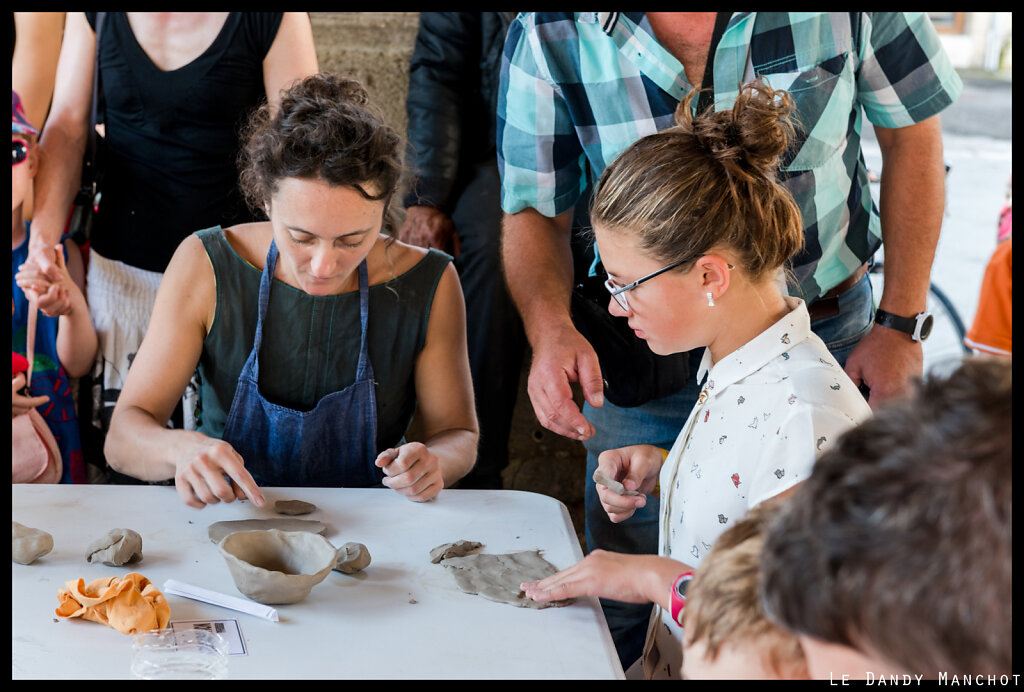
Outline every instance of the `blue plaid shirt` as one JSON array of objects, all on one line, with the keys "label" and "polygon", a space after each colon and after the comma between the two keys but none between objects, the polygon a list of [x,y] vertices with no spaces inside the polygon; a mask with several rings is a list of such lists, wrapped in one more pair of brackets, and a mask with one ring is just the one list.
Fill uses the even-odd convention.
[{"label": "blue plaid shirt", "polygon": [[[791,262],[797,283],[790,291],[810,302],[846,278],[881,246],[881,231],[860,146],[863,113],[875,125],[888,128],[909,126],[939,113],[958,97],[963,87],[925,13],[740,13],[733,13],[713,57],[715,109],[731,108],[740,85],[760,75],[774,88],[790,91],[798,110],[797,143],[783,159],[779,177],[793,195],[803,215],[805,247]],[[637,139],[674,125],[673,110],[692,88],[679,61],[658,42],[644,13],[541,13],[521,13],[508,31],[502,62],[498,106],[497,144],[504,212],[515,213],[529,207],[550,218],[569,211],[606,165]]]}]

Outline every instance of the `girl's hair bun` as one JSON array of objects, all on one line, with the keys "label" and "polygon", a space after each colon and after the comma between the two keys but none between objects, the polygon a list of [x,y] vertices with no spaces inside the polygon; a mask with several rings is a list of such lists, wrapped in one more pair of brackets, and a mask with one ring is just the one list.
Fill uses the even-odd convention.
[{"label": "girl's hair bun", "polygon": [[699,92],[694,90],[678,106],[675,113],[676,124],[684,131],[693,135],[702,149],[741,178],[744,170],[759,175],[773,175],[780,158],[794,138],[792,115],[796,105],[788,92],[772,88],[759,78],[742,86],[731,110],[715,111],[711,108],[692,116],[690,102]]}]

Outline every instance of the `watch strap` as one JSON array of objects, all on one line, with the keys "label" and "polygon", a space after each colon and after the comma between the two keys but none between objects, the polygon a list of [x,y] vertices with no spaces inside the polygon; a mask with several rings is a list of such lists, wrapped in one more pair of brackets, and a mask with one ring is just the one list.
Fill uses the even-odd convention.
[{"label": "watch strap", "polygon": [[875,313],[874,322],[881,325],[912,335],[915,333],[917,317],[904,317],[879,309]]}]

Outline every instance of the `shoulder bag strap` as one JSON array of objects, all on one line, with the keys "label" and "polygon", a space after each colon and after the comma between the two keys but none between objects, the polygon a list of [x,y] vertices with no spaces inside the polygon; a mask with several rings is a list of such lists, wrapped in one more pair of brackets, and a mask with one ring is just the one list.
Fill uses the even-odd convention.
[{"label": "shoulder bag strap", "polygon": [[107,13],[103,12],[96,12],[94,67],[90,119],[87,149],[87,156],[88,176],[91,181],[91,187],[92,199],[87,203],[95,205],[95,197],[98,190],[98,176],[96,168],[97,146],[97,136],[96,127],[98,119],[99,87],[99,73],[100,45],[103,24]]}]

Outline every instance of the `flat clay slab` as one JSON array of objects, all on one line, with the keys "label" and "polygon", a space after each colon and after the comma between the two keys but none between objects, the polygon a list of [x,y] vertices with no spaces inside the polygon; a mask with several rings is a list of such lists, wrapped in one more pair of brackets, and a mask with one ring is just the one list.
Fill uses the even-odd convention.
[{"label": "flat clay slab", "polygon": [[308,514],[316,510],[317,506],[311,503],[299,500],[279,500],[275,502],[275,511],[280,514],[287,515],[303,515]]},{"label": "flat clay slab", "polygon": [[266,530],[275,529],[282,531],[303,531],[320,534],[326,530],[326,525],[318,521],[286,518],[280,518],[236,520],[216,522],[208,527],[208,536],[213,543],[218,544],[225,536],[238,531]]},{"label": "flat clay slab", "polygon": [[522,551],[508,554],[478,554],[461,557],[445,558],[441,564],[448,569],[463,592],[482,596],[487,599],[520,607],[539,609],[571,605],[575,599],[539,603],[527,597],[520,587],[521,583],[536,581],[556,573],[557,569],[540,556],[540,551]]},{"label": "flat clay slab", "polygon": [[622,483],[609,478],[599,470],[595,470],[593,477],[594,482],[598,484],[603,485],[618,495],[635,496],[641,494],[635,490],[626,490]]},{"label": "flat clay slab", "polygon": [[462,557],[482,547],[482,543],[471,541],[461,540],[456,542],[441,544],[430,551],[431,563],[436,564],[445,559],[453,557]]}]

